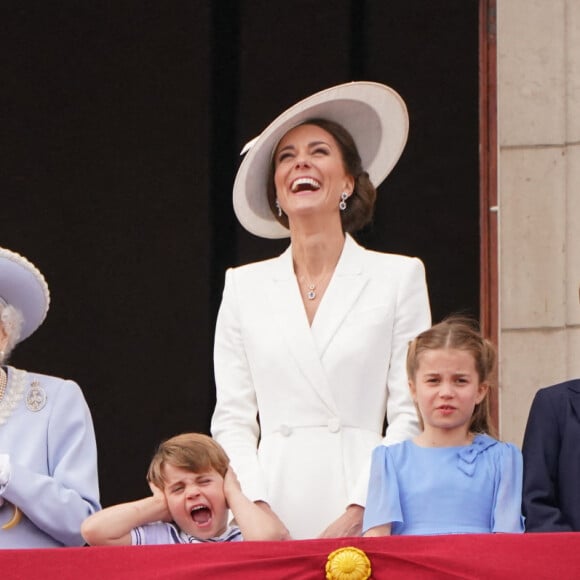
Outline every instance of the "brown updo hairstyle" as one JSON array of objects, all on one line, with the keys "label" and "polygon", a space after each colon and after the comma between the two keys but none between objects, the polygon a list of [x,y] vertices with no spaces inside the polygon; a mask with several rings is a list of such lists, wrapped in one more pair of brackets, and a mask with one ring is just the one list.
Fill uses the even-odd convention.
[{"label": "brown updo hairstyle", "polygon": [[[347,208],[340,212],[343,231],[349,233],[354,233],[362,228],[372,220],[376,198],[376,189],[370,180],[367,172],[363,169],[361,159],[356,145],[350,133],[341,125],[333,121],[319,118],[312,118],[301,123],[296,126],[311,125],[318,126],[330,134],[336,141],[340,149],[345,171],[355,178],[353,193],[347,200]],[[275,153],[270,166],[267,185],[267,192],[269,205],[274,216],[284,227],[289,228],[288,218],[283,212],[280,217],[275,203],[276,199],[276,192],[274,180],[275,166]]]},{"label": "brown updo hairstyle", "polygon": [[[491,421],[489,398],[491,387],[490,381],[496,364],[496,351],[495,346],[481,335],[477,321],[464,316],[455,315],[447,318],[418,335],[409,345],[406,362],[408,376],[409,380],[415,382],[415,378],[420,362],[421,355],[427,350],[446,349],[453,349],[466,351],[472,354],[480,383],[487,383],[488,389],[484,399],[475,406],[468,431],[475,433],[486,433],[492,436],[496,437],[495,429]],[[417,408],[421,425],[423,429],[423,421]]]}]

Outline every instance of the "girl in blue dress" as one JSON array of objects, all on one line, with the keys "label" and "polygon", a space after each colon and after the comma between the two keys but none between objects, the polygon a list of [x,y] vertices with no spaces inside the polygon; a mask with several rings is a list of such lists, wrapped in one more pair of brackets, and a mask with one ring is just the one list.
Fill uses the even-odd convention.
[{"label": "girl in blue dress", "polygon": [[390,446],[380,446],[374,449],[363,526],[364,536],[507,532],[522,533],[524,528],[521,512],[522,474],[522,455],[514,445],[500,442],[493,437],[489,411],[489,382],[496,358],[494,346],[480,335],[475,324],[469,319],[451,317],[422,333],[409,344],[407,359],[409,385],[423,430],[416,438]]}]

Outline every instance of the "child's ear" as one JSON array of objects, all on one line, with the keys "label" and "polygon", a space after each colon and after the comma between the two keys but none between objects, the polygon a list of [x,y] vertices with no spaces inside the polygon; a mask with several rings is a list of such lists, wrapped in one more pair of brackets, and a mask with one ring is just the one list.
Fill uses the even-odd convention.
[{"label": "child's ear", "polygon": [[412,398],[416,403],[416,389],[413,381],[409,379],[408,384],[412,397]]},{"label": "child's ear", "polygon": [[482,402],[487,394],[489,389],[489,385],[487,382],[483,382],[479,384],[477,397],[476,398],[476,404],[478,404]]}]

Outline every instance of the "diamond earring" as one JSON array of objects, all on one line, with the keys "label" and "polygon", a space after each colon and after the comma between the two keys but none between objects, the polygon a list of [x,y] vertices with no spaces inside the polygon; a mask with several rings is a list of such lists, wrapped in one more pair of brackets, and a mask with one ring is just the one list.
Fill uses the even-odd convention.
[{"label": "diamond earring", "polygon": [[342,212],[343,211],[347,208],[346,200],[348,199],[349,195],[349,193],[345,191],[341,194],[341,200],[339,204],[339,208]]}]

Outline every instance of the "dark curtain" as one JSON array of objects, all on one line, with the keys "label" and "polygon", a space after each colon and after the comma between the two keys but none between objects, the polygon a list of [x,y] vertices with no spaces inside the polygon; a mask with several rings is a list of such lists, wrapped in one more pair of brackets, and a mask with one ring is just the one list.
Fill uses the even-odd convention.
[{"label": "dark curtain", "polygon": [[262,240],[247,233],[236,222],[231,205],[231,189],[243,144],[258,133],[286,107],[317,90],[352,80],[371,80],[391,84],[407,101],[411,122],[409,142],[399,164],[379,190],[375,221],[357,239],[370,248],[419,256],[426,264],[434,320],[457,310],[478,316],[479,292],[478,159],[478,0],[359,0],[313,1],[153,0],[83,1],[5,0],[0,8],[0,115],[2,134],[0,245],[24,254],[42,270],[52,290],[51,308],[45,324],[13,353],[13,366],[74,379],[81,385],[92,411],[99,447],[99,467],[103,506],[147,494],[145,474],[152,451],[161,439],[183,431],[208,431],[214,400],[212,361],[213,328],[226,267],[277,255],[287,242]]}]

